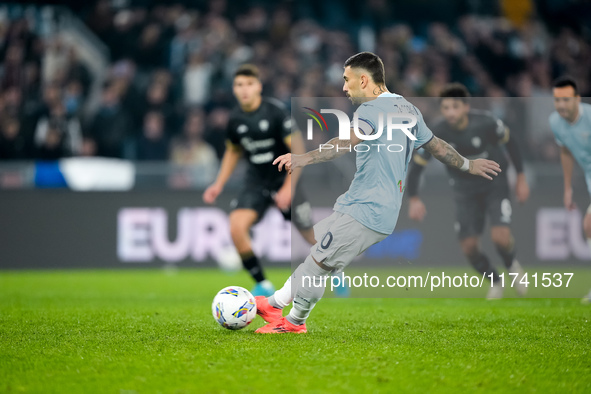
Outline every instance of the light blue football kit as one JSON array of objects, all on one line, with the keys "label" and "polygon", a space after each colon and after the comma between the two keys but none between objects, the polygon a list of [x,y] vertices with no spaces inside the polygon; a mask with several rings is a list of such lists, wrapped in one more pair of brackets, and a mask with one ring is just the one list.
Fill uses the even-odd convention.
[{"label": "light blue football kit", "polygon": [[[433,137],[431,130],[427,127],[419,110],[400,95],[385,92],[377,98],[360,105],[356,112],[358,116],[358,125],[360,133],[370,136],[379,132],[378,128],[382,125],[382,135],[375,140],[365,140],[356,145],[356,173],[348,190],[338,198],[333,208],[335,213],[313,227],[318,243],[311,248],[312,255],[316,261],[326,261],[326,265],[335,268],[344,268],[354,258],[370,246],[384,239],[394,231],[401,207],[405,181],[408,165],[412,157],[412,152],[429,142]],[[387,131],[387,114],[398,115],[392,123],[400,124],[411,120],[410,114],[416,119],[416,125],[408,129],[417,139],[412,141],[399,127],[392,130],[390,140]]]},{"label": "light blue football kit", "polygon": [[361,105],[357,110],[359,118],[359,130],[366,135],[372,135],[376,133],[380,112],[385,124],[387,113],[410,114],[417,118],[417,125],[410,130],[417,139],[413,141],[404,133],[396,128],[392,133],[392,140],[389,140],[385,129],[378,140],[360,142],[370,148],[358,148],[356,155],[356,173],[348,191],[339,197],[333,209],[338,212],[347,214],[367,227],[375,231],[390,235],[394,230],[402,203],[403,191],[408,164],[411,159],[413,150],[421,147],[433,138],[433,134],[426,125],[419,110],[400,95],[385,93],[377,98]]},{"label": "light blue football kit", "polygon": [[581,103],[579,107],[579,117],[574,123],[570,123],[559,115],[556,111],[551,114],[549,118],[550,125],[555,137],[556,142],[559,146],[567,148],[584,171],[589,194],[591,195],[591,104]]}]

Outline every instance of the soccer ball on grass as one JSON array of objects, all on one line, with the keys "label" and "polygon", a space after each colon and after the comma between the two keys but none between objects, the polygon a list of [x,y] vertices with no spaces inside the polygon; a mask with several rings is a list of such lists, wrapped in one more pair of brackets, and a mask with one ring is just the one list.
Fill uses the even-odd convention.
[{"label": "soccer ball on grass", "polygon": [[243,328],[250,324],[256,315],[256,304],[254,296],[247,290],[238,286],[231,286],[220,290],[214,298],[212,305],[212,313],[215,320],[223,327],[232,330],[238,330]]}]

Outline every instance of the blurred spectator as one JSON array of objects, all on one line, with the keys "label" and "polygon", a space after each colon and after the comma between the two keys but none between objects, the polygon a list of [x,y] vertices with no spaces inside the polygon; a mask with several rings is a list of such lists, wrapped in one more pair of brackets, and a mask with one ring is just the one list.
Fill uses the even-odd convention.
[{"label": "blurred spectator", "polygon": [[43,66],[42,73],[42,77],[44,82],[56,83],[62,85],[66,80],[66,75],[68,68],[68,49],[60,39],[56,39],[48,45],[45,51],[42,66]]},{"label": "blurred spectator", "polygon": [[8,27],[4,42],[5,47],[8,47],[14,44],[21,46],[24,52],[26,61],[35,60],[33,59],[35,47],[37,40],[37,35],[32,31],[28,21],[26,18],[19,18],[12,21],[12,22]]},{"label": "blurred spectator", "polygon": [[53,119],[48,122],[48,125],[46,131],[36,147],[35,152],[35,158],[41,160],[57,160],[66,157],[70,155],[70,151],[65,128],[63,123],[57,120]]},{"label": "blurred spectator", "polygon": [[92,138],[88,136],[84,136],[82,140],[82,143],[80,152],[80,156],[87,157],[91,157],[96,156],[97,152],[97,148],[96,143]]},{"label": "blurred spectator", "polygon": [[171,146],[171,159],[173,163],[180,165],[191,165],[206,166],[210,165],[217,170],[218,159],[215,151],[203,138],[205,127],[205,116],[203,112],[199,110],[193,110],[188,116],[185,122],[184,127],[183,134],[173,139]]},{"label": "blurred spectator", "polygon": [[61,154],[64,156],[75,156],[80,154],[82,142],[82,135],[80,122],[76,116],[68,115],[65,107],[63,103],[59,102],[50,110],[49,114],[40,118],[37,124],[35,135],[35,145],[39,148],[46,144],[48,140],[52,140],[53,137],[48,136],[52,127],[59,131],[61,144]]},{"label": "blurred spectator", "polygon": [[151,111],[146,114],[144,118],[144,124],[142,132],[136,142],[134,159],[141,161],[159,161],[168,160],[169,152],[169,139],[165,127],[164,117],[162,113],[155,111]]},{"label": "blurred spectator", "polygon": [[134,58],[137,64],[146,69],[150,70],[164,66],[165,62],[165,44],[162,35],[162,27],[156,23],[151,23],[144,28],[139,38],[139,42],[136,44],[136,48]]},{"label": "blurred spectator", "polygon": [[169,86],[170,81],[166,78],[160,77],[159,79],[155,79],[149,86],[146,92],[145,99],[145,104],[140,113],[143,119],[145,113],[149,111],[155,111],[159,112],[163,115],[165,124],[169,128],[175,127],[177,122],[173,108]]},{"label": "blurred spectator", "polygon": [[24,101],[33,105],[38,101],[40,96],[41,78],[39,65],[33,61],[25,64],[24,67],[24,78],[22,88]]},{"label": "blurred spectator", "polygon": [[69,117],[79,116],[81,112],[82,107],[84,98],[84,93],[82,84],[77,80],[70,80],[67,84],[64,92],[63,103],[65,107],[66,113]]},{"label": "blurred spectator", "polygon": [[204,139],[215,149],[218,159],[221,160],[225,151],[226,132],[226,128],[229,118],[229,110],[226,108],[219,107],[212,110],[207,119],[206,123],[208,127],[205,133]]},{"label": "blurred spectator", "polygon": [[20,130],[20,123],[18,119],[12,118],[8,118],[2,121],[0,139],[0,159],[5,160],[23,160],[27,158],[26,141]]},{"label": "blurred spectator", "polygon": [[85,64],[79,59],[77,51],[74,47],[70,47],[68,51],[67,64],[67,71],[65,77],[66,83],[72,83],[70,82],[75,81],[80,85],[81,89],[82,96],[86,97],[89,91],[92,81],[92,77],[89,70]]},{"label": "blurred spectator", "polygon": [[19,87],[23,85],[25,80],[25,76],[23,64],[25,55],[23,46],[20,44],[14,44],[8,47],[4,60],[4,69],[1,84],[2,90],[11,87]]},{"label": "blurred spectator", "polygon": [[209,98],[210,91],[210,84],[213,68],[211,64],[205,61],[203,55],[196,53],[192,53],[189,58],[183,80],[184,80],[184,92],[185,104],[189,106],[204,105]]},{"label": "blurred spectator", "polygon": [[49,113],[50,109],[61,103],[63,99],[61,86],[55,83],[51,83],[46,85],[43,91],[43,98],[42,107],[40,110],[44,114]]},{"label": "blurred spectator", "polygon": [[102,94],[102,100],[101,105],[90,126],[90,135],[94,140],[96,144],[98,156],[121,158],[123,157],[124,144],[132,134],[130,131],[132,125],[130,117],[126,110],[121,106],[119,93],[114,85],[111,84],[106,86]]},{"label": "blurred spectator", "polygon": [[196,15],[188,13],[184,13],[176,20],[175,25],[177,33],[170,42],[170,58],[169,63],[171,71],[175,73],[181,73],[185,65],[188,53],[194,53],[203,49],[203,41],[202,32],[199,32],[196,27]]},{"label": "blurred spectator", "polygon": [[215,150],[203,139],[205,116],[202,110],[192,110],[188,116],[184,125],[183,134],[173,139],[171,146],[171,161],[175,164],[182,167],[171,180],[172,187],[181,188],[198,185],[205,185],[212,181],[216,175],[219,163]]},{"label": "blurred spectator", "polygon": [[128,112],[132,119],[134,129],[139,128],[141,124],[143,115],[145,110],[145,104],[138,89],[133,83],[136,75],[136,71],[134,63],[128,60],[123,60],[114,64],[111,70],[110,81],[114,89],[120,98],[121,106]]},{"label": "blurred spectator", "polygon": [[22,97],[22,93],[20,88],[17,84],[6,89],[4,93],[4,114],[7,116],[21,120],[24,116],[23,112]]},{"label": "blurred spectator", "polygon": [[98,0],[95,5],[93,10],[89,14],[84,22],[97,34],[100,39],[107,43],[110,43],[112,30],[114,13],[111,9],[110,2],[109,0]]},{"label": "blurred spectator", "polygon": [[40,119],[44,117],[49,117],[50,115],[51,109],[63,103],[63,94],[61,86],[55,83],[49,83],[44,86],[41,94],[42,98],[35,100],[34,98],[30,98],[26,113],[23,110],[23,115],[21,127],[24,133],[30,141],[30,144],[33,145],[34,136]]},{"label": "blurred spectator", "polygon": [[122,59],[129,58],[133,52],[135,48],[134,38],[139,34],[137,24],[142,18],[142,14],[141,10],[136,13],[130,10],[121,10],[112,18],[113,30],[107,33],[107,38],[105,41],[108,45],[111,52],[111,57],[113,61],[118,61]]}]

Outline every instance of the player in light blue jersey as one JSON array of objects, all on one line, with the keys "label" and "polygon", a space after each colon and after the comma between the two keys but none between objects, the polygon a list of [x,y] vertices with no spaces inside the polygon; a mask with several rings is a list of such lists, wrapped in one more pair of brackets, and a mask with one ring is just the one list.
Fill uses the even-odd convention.
[{"label": "player in light blue jersey", "polygon": [[[436,137],[426,125],[419,110],[401,96],[390,93],[385,86],[385,75],[383,63],[377,55],[369,52],[362,52],[351,57],[344,64],[344,91],[354,104],[358,104],[357,122],[353,121],[350,130],[347,122],[343,127],[349,138],[334,138],[317,150],[301,155],[284,154],[274,161],[280,171],[284,169],[288,171],[308,165],[328,161],[355,150],[357,170],[348,192],[339,197],[334,207],[334,213],[313,227],[317,243],[312,246],[310,254],[288,279],[283,287],[270,297],[256,297],[258,314],[270,323],[258,329],[256,333],[307,333],[305,322],[314,306],[324,295],[324,286],[319,286],[333,270],[345,268],[352,260],[372,245],[381,241],[393,232],[400,210],[403,193],[397,182],[405,179],[408,165],[414,149],[423,147],[441,162],[467,172],[490,179],[501,171],[499,164],[486,159],[469,160],[458,154],[456,150],[444,141]],[[288,316],[282,318],[282,309],[293,302],[293,307]],[[396,118],[394,131],[389,127],[387,118]]]},{"label": "player in light blue jersey", "polygon": [[[581,102],[581,98],[574,80],[566,76],[555,81],[553,91],[555,110],[550,116],[549,121],[557,143],[560,147],[560,154],[564,178],[564,207],[569,210],[576,209],[573,200],[572,175],[575,160],[581,166],[585,174],[588,191],[591,196],[591,105]],[[583,222],[584,231],[589,245],[591,248],[591,205],[588,206]],[[591,291],[581,300],[585,303],[591,303]]]},{"label": "player in light blue jersey", "polygon": [[392,133],[390,138],[385,132],[375,140],[363,141],[356,155],[356,165],[357,171],[348,191],[338,198],[333,208],[335,212],[347,214],[366,227],[383,234],[391,234],[395,227],[402,202],[403,195],[398,181],[404,181],[411,153],[431,140],[434,136],[425,123],[419,110],[400,95],[384,92],[375,99],[361,104],[357,110],[359,130],[363,135],[376,136],[380,114],[400,114],[401,116],[412,115],[418,120],[415,126],[409,130],[417,139],[411,141],[404,132],[397,131]]}]

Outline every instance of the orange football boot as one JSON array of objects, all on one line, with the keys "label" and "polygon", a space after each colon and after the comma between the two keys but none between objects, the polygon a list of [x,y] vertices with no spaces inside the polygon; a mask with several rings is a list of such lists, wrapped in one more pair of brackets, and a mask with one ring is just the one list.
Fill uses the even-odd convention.
[{"label": "orange football boot", "polygon": [[256,296],[255,300],[257,308],[257,314],[263,318],[267,323],[271,323],[276,321],[282,318],[282,309],[276,308],[269,304],[267,297],[263,296]]},{"label": "orange football boot", "polygon": [[268,324],[256,330],[255,333],[264,334],[296,333],[294,334],[298,334],[307,333],[307,331],[305,323],[301,325],[295,325],[288,321],[286,317],[282,317],[282,318],[274,322]]}]

